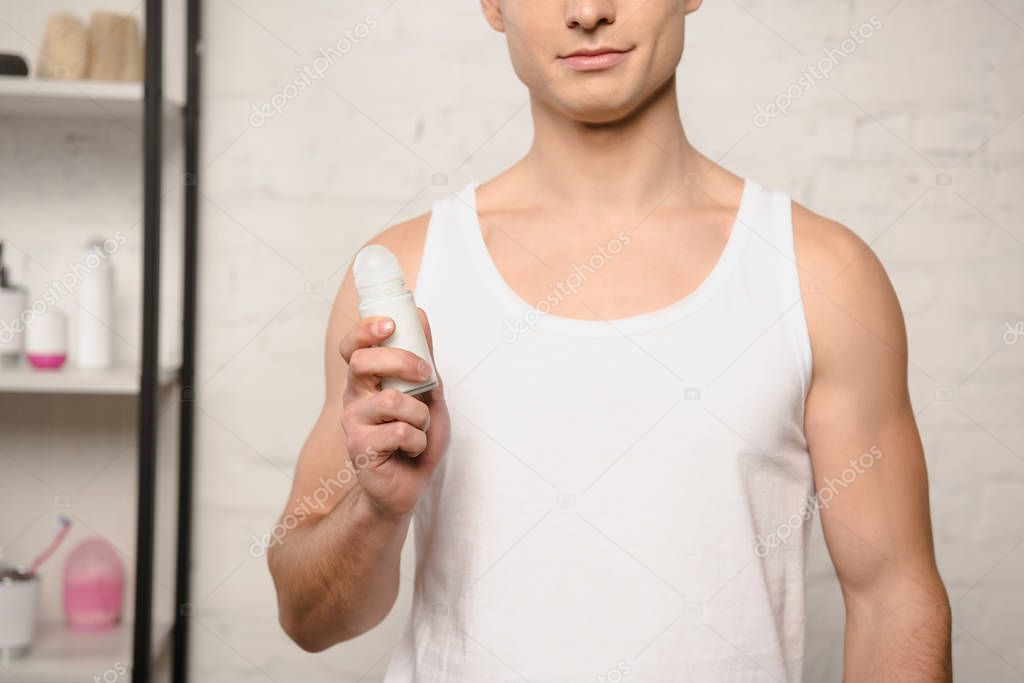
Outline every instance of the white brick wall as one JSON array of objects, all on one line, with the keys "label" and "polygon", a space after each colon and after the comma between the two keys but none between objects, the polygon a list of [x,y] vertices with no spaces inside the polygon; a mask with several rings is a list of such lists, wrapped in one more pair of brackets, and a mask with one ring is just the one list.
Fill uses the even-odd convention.
[{"label": "white brick wall", "polygon": [[[194,680],[205,681],[380,680],[389,650],[397,642],[410,587],[406,584],[396,613],[371,634],[318,656],[305,655],[289,643],[276,624],[272,586],[263,561],[249,556],[250,538],[273,525],[286,495],[296,455],[321,399],[321,345],[330,299],[355,248],[386,225],[425,211],[433,199],[473,178],[487,179],[520,156],[531,138],[526,94],[509,67],[502,38],[487,29],[473,1],[344,3],[322,0],[297,4],[258,0],[213,0],[206,4],[202,269],[195,588]],[[1024,679],[1024,561],[1022,381],[1024,377],[1024,343],[1004,344],[1004,325],[1024,319],[1024,228],[1015,212],[1024,175],[1024,4],[1010,0],[966,3],[949,0],[846,0],[842,2],[711,0],[691,20],[679,87],[688,132],[697,145],[744,175],[790,190],[798,200],[851,226],[877,249],[903,301],[910,335],[912,389],[929,462],[937,551],[954,605],[958,681],[1010,681]],[[817,530],[809,581],[807,681],[840,680],[842,607],[833,571]],[[784,91],[806,66],[875,14],[884,27],[795,103],[789,113],[762,129],[753,125],[755,107]],[[369,15],[378,26],[322,78],[259,127],[250,125],[251,105],[265,103],[317,56],[317,48],[334,44]],[[448,174],[447,188],[430,184],[435,173]],[[938,400],[940,387],[952,387],[952,400]]]}]

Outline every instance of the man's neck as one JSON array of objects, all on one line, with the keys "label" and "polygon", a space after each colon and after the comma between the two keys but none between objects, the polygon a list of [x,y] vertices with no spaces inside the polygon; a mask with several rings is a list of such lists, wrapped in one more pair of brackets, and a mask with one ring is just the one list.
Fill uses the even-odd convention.
[{"label": "man's neck", "polygon": [[649,210],[663,201],[683,184],[688,173],[699,173],[705,170],[706,161],[687,140],[680,118],[674,77],[642,107],[626,119],[607,125],[583,124],[547,107],[538,99],[534,99],[532,109],[535,132],[533,146],[519,166],[535,188],[539,200],[556,198],[562,206],[595,209],[607,208]]}]

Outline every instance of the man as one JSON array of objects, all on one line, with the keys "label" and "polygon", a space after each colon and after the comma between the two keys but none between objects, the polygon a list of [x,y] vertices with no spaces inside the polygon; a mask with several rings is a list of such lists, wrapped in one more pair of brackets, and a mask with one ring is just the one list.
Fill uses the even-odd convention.
[{"label": "man", "polygon": [[852,232],[712,163],[689,144],[679,118],[675,70],[682,54],[685,20],[701,0],[481,0],[487,22],[506,36],[514,69],[531,93],[534,145],[519,163],[478,189],[475,184],[436,203],[431,213],[387,230],[372,241],[394,251],[432,324],[434,361],[444,386],[418,398],[380,389],[380,377],[422,380],[431,366],[409,353],[377,346],[391,334],[391,320],[358,318],[351,275],[341,287],[326,338],[326,403],[298,461],[292,501],[326,501],[294,524],[269,554],[284,629],[301,647],[314,652],[364,633],[387,616],[399,591],[401,550],[414,515],[417,557],[413,611],[390,662],[386,681],[721,681],[800,680],[803,660],[805,555],[811,516],[819,512],[846,606],[844,678],[850,681],[946,681],[951,679],[949,604],[933,558],[924,458],[907,391],[905,329],[896,296],[878,260]]}]

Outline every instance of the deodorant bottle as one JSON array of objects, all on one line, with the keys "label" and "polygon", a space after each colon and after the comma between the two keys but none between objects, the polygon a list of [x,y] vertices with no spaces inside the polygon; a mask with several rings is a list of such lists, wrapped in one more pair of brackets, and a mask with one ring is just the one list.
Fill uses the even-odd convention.
[{"label": "deodorant bottle", "polygon": [[370,245],[361,250],[354,261],[353,272],[356,290],[360,301],[358,311],[361,318],[384,316],[392,319],[396,325],[392,335],[381,343],[382,346],[407,350],[426,360],[432,367],[431,376],[423,382],[415,383],[392,377],[382,378],[382,388],[393,388],[410,395],[417,395],[437,387],[436,371],[426,338],[419,317],[413,294],[409,291],[396,257],[384,246]]}]

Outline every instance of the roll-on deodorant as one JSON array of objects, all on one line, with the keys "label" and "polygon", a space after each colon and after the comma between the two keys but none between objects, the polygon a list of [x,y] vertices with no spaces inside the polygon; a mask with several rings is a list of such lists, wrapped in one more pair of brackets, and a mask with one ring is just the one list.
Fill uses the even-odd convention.
[{"label": "roll-on deodorant", "polygon": [[432,367],[431,376],[423,382],[415,383],[392,377],[382,378],[382,388],[393,388],[410,395],[416,395],[437,387],[436,371],[413,296],[408,288],[396,257],[385,246],[371,245],[361,250],[356,257],[353,268],[355,286],[360,301],[358,311],[361,318],[383,316],[393,319],[396,328],[391,336],[382,342],[382,346],[407,350],[426,360]]}]

